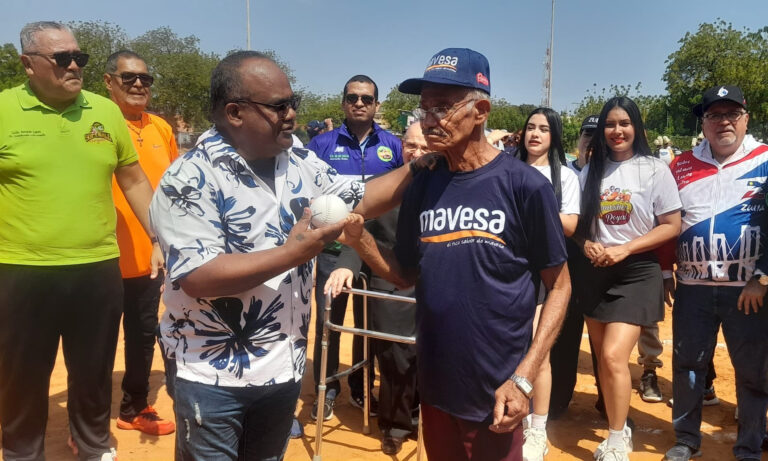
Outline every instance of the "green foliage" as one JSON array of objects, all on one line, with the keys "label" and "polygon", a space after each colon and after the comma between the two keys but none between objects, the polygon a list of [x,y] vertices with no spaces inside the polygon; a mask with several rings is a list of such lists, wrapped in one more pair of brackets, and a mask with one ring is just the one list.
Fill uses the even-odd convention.
[{"label": "green foliage", "polygon": [[17,51],[13,44],[7,43],[0,47],[0,90],[14,87],[24,82],[27,77]]},{"label": "green foliage", "polygon": [[508,102],[504,99],[493,99],[491,102],[491,111],[488,117],[487,127],[491,129],[503,129],[512,132],[522,129],[528,115],[537,107],[529,104],[518,105],[514,105]]},{"label": "green foliage", "polygon": [[402,93],[394,86],[389,92],[386,98],[381,104],[381,111],[383,114],[383,118],[390,126],[390,130],[394,132],[403,132],[406,128],[403,124],[400,116],[402,111],[411,111],[419,106],[419,96]]},{"label": "green foliage", "polygon": [[691,112],[691,107],[701,101],[701,94],[708,88],[718,85],[737,85],[742,89],[747,100],[750,114],[750,130],[760,136],[768,136],[768,85],[765,80],[768,73],[768,26],[753,32],[748,29],[735,30],[730,23],[720,20],[713,24],[705,23],[700,25],[695,33],[687,33],[680,40],[680,48],[669,56],[666,62],[667,66],[663,79],[666,83],[669,95],[671,116],[675,122],[675,132],[695,135],[699,128],[698,121]]},{"label": "green foliage", "polygon": [[114,52],[127,47],[128,40],[127,36],[120,26],[105,22],[72,22],[68,24],[72,30],[81,49],[90,55],[88,65],[82,69],[83,73],[83,88],[109,98],[103,77],[107,57]]}]

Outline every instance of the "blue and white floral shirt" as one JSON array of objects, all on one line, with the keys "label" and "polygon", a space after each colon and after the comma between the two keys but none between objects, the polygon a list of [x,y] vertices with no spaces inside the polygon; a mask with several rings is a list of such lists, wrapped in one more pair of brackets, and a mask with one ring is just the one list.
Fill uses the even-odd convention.
[{"label": "blue and white floral shirt", "polygon": [[194,298],[187,295],[178,284],[178,280],[222,253],[247,253],[270,249],[282,245],[312,198],[325,194],[339,195],[351,209],[362,199],[364,185],[344,178],[309,150],[294,147],[278,154],[275,167],[275,192],[255,174],[243,158],[212,128],[201,136],[196,147],[175,161],[164,174],[150,205],[151,222],[165,255],[168,273],[163,298],[166,309],[161,322],[161,334],[167,356],[176,360],[178,377],[200,383],[235,387],[269,385],[301,379],[305,369],[307,336],[309,326],[313,264],[311,260],[272,279],[237,295],[217,298]]}]

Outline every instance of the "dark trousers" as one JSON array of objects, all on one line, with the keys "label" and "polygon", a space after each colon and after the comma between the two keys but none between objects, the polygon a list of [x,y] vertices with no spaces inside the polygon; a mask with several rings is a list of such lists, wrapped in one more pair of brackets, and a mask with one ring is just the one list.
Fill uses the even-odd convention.
[{"label": "dark trousers", "polygon": [[175,378],[175,408],[177,429],[175,461],[241,460],[246,461],[282,461],[289,440],[289,434],[300,389],[300,382],[293,381],[265,386],[241,387],[227,387],[198,383]]},{"label": "dark trousers", "polygon": [[122,282],[117,259],[94,263],[65,266],[27,266],[0,264],[0,378],[0,418],[2,422],[3,454],[5,460],[44,460],[44,442],[48,413],[48,398],[50,378],[54,366],[60,338],[68,374],[68,394],[67,407],[71,434],[78,446],[81,460],[100,459],[101,454],[109,451],[111,391],[111,381],[122,309]]},{"label": "dark trousers", "polygon": [[[335,268],[338,257],[322,251],[317,258],[315,292],[316,312],[313,368],[315,388],[319,384],[321,365],[323,318],[323,311],[325,307],[325,300],[324,287],[329,275]],[[337,373],[339,362],[339,353],[340,333],[331,331],[329,335],[329,341],[327,357],[327,377]],[[335,324],[343,324],[347,306],[348,294],[343,293],[332,300],[330,320]],[[362,398],[363,394],[363,370],[361,369],[348,376],[348,382],[352,396]],[[354,327],[363,328],[363,304],[361,296],[353,296]],[[353,362],[357,363],[363,360],[363,337],[355,336],[353,340]],[[327,383],[326,395],[329,397],[338,395],[340,391],[340,384],[338,380]],[[374,380],[373,361],[371,361],[370,372],[370,386],[372,387]],[[357,278],[353,287],[361,288]]]},{"label": "dark trousers", "polygon": [[428,457],[435,460],[448,461],[522,461],[523,431],[520,424],[512,432],[502,433],[495,433],[490,430],[488,422],[476,422],[461,419],[432,406],[421,403],[424,444]]},{"label": "dark trousers", "polygon": [[[416,383],[416,345],[380,340],[372,342],[376,358],[379,364],[380,380],[378,421],[379,427],[384,435],[403,438],[416,435],[418,423],[418,397]],[[383,299],[368,298],[371,328],[377,331],[404,336],[414,336],[416,332],[416,305]],[[395,287],[384,280],[373,277],[370,284],[371,290],[383,291],[403,296],[414,297],[414,290],[395,291]]]},{"label": "dark trousers", "polygon": [[577,298],[572,297],[568,307],[568,310],[559,335],[550,352],[550,358],[552,381],[549,412],[550,417],[554,419],[566,411],[572,398],[577,379],[578,362],[584,326],[584,316],[578,308]]},{"label": "dark trousers", "polygon": [[698,286],[679,284],[676,291],[673,313],[673,398],[673,422],[677,442],[697,449],[701,444],[702,401],[706,378],[716,342],[718,330],[721,324],[735,374],[737,401],[739,415],[737,440],[733,450],[736,459],[761,458],[761,444],[765,433],[768,404],[768,310],[765,305],[758,312],[747,315],[737,308],[737,299],[742,291],[742,287],[714,286]]},{"label": "dark trousers", "polygon": [[154,354],[154,348],[158,323],[158,309],[160,298],[160,289],[163,283],[162,275],[152,279],[147,275],[140,277],[123,279],[124,294],[123,299],[124,312],[123,323],[125,350],[125,373],[122,383],[123,396],[120,407],[120,418],[125,421],[130,421],[148,406],[149,380]]}]

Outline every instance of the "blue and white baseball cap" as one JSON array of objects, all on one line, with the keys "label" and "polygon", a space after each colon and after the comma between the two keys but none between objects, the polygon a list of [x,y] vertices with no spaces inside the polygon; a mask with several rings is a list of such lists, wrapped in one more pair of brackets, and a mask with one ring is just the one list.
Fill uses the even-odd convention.
[{"label": "blue and white baseball cap", "polygon": [[490,95],[490,70],[487,58],[479,52],[466,48],[447,48],[434,55],[428,63],[422,78],[414,78],[403,81],[398,87],[400,92],[408,94],[420,94],[425,82],[466,87],[482,90]]}]

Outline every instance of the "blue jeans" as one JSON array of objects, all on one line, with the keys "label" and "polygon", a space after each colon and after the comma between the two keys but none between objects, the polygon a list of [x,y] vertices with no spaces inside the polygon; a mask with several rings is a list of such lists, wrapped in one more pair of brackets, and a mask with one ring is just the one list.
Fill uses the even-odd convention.
[{"label": "blue jeans", "polygon": [[746,315],[737,308],[737,300],[743,288],[720,286],[694,286],[681,284],[677,287],[673,312],[673,341],[674,345],[673,362],[673,421],[677,442],[696,449],[701,445],[702,400],[707,372],[717,339],[718,330],[721,325],[735,373],[738,410],[739,414],[738,435],[733,451],[736,458],[761,458],[761,445],[765,432],[768,403],[768,305],[764,305],[757,314],[753,313]]},{"label": "blue jeans", "polygon": [[288,443],[290,430],[301,384],[295,381],[267,386],[245,387],[223,387],[192,382],[176,377],[175,382],[175,393],[174,408],[176,415],[176,461],[193,461],[220,460],[276,461],[282,460]]}]

